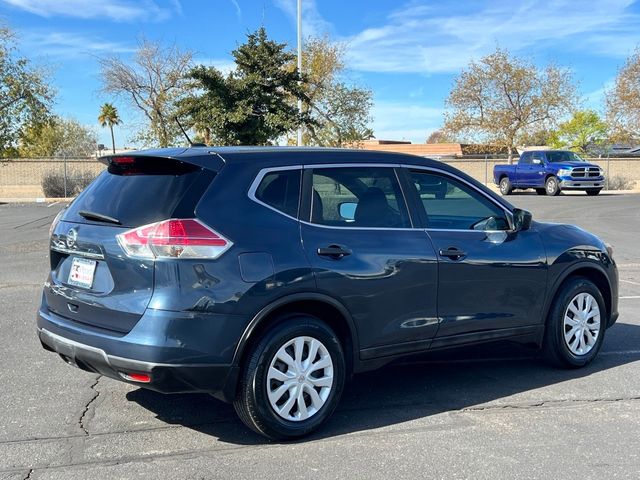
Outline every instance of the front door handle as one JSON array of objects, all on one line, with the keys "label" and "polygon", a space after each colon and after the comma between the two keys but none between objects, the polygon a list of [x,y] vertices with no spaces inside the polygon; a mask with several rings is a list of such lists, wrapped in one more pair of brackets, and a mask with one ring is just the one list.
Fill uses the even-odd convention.
[{"label": "front door handle", "polygon": [[440,256],[449,258],[453,260],[459,260],[465,257],[466,253],[456,247],[450,247],[446,249],[441,249],[439,252]]},{"label": "front door handle", "polygon": [[326,247],[319,247],[317,250],[317,254],[320,256],[324,256],[329,257],[333,259],[340,259],[351,254],[351,250],[343,246],[333,244]]}]

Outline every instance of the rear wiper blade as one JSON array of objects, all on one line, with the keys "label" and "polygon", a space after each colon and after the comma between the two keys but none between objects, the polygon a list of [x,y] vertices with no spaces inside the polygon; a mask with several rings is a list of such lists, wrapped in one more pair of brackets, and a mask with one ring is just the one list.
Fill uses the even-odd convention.
[{"label": "rear wiper blade", "polygon": [[118,219],[102,214],[94,212],[88,211],[78,211],[78,214],[86,219],[90,220],[99,221],[107,223],[113,223],[111,224],[121,225],[121,223]]}]

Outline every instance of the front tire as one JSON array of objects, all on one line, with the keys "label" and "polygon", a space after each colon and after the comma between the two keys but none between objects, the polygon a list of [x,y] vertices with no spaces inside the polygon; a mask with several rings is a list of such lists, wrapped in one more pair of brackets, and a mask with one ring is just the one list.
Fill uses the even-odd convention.
[{"label": "front tire", "polygon": [[586,194],[589,196],[595,196],[599,194],[601,190],[602,189],[589,189],[591,190],[586,190]]},{"label": "front tire", "polygon": [[508,177],[504,177],[500,180],[499,187],[500,191],[502,195],[509,195],[512,193],[513,189],[512,183],[510,181]]},{"label": "front tire", "polygon": [[547,195],[550,196],[555,196],[559,195],[560,191],[560,188],[559,183],[557,177],[553,176],[552,176],[548,178],[547,179],[545,183],[545,190]]},{"label": "front tire", "polygon": [[345,362],[342,347],[336,335],[326,324],[311,316],[297,315],[280,323],[266,333],[265,337],[251,350],[242,372],[239,393],[234,403],[234,408],[243,422],[254,431],[273,440],[291,440],[310,434],[329,418],[338,404],[345,382]]},{"label": "front tire", "polygon": [[596,285],[588,279],[581,277],[571,279],[564,284],[557,293],[548,316],[546,324],[543,348],[546,356],[554,365],[565,368],[579,368],[588,364],[597,356],[603,341],[607,322],[606,307],[602,294]]}]

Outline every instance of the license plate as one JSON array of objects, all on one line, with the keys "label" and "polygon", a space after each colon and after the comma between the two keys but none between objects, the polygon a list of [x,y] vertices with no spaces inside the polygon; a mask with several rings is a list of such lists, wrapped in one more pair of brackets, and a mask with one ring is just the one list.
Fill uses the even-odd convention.
[{"label": "license plate", "polygon": [[81,258],[74,258],[70,270],[67,283],[76,286],[89,289],[92,287],[97,261]]}]

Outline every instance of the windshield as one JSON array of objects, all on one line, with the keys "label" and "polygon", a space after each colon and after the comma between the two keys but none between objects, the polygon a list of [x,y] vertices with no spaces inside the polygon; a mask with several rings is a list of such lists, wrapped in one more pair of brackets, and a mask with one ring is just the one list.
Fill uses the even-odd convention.
[{"label": "windshield", "polygon": [[550,163],[573,162],[586,162],[579,155],[571,151],[547,151],[546,154],[547,158]]}]

